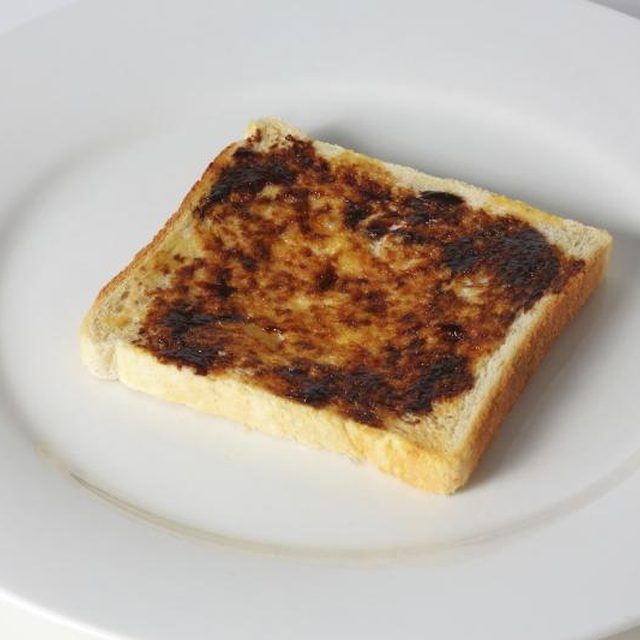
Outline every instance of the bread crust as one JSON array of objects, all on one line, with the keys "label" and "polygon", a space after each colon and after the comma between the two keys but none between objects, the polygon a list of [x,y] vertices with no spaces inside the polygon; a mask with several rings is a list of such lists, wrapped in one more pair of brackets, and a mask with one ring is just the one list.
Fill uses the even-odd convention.
[{"label": "bread crust", "polygon": [[[611,245],[609,244],[600,249],[586,264],[584,269],[571,280],[562,292],[544,300],[536,321],[531,324],[527,334],[523,336],[518,349],[513,351],[510,358],[502,364],[500,376],[491,393],[471,428],[469,438],[464,448],[465,453],[460,464],[467,472],[461,484],[464,484],[513,405],[540,364],[550,347],[566,326],[597,288],[605,275],[610,255]],[[449,493],[459,487],[451,487],[442,491]]]},{"label": "bread crust", "polygon": [[[499,426],[554,340],[599,284],[606,270],[611,244],[607,233],[591,229],[601,236],[585,261],[584,268],[570,280],[560,293],[546,296],[535,305],[525,326],[519,333],[481,397],[467,412],[463,437],[447,447],[426,446],[400,431],[378,429],[322,409],[316,409],[273,394],[225,373],[212,377],[196,375],[189,369],[161,363],[153,356],[127,340],[120,339],[102,326],[103,316],[109,312],[108,303],[134,276],[144,262],[187,222],[195,206],[216,180],[216,168],[212,162],[186,196],[177,212],[173,214],[149,244],[136,254],[131,263],[103,287],[82,323],[81,340],[83,359],[92,372],[102,377],[117,378],[130,387],[169,401],[182,403],[203,411],[237,420],[255,429],[315,447],[348,455],[354,459],[368,461],[380,469],[422,489],[445,494],[453,493],[466,482]],[[491,207],[496,215],[503,209],[537,226],[578,225],[520,203],[453,180],[434,178],[404,167],[373,161],[408,183],[416,179],[433,181],[440,187],[472,197],[476,204]],[[276,134],[282,136],[293,129],[269,122]],[[219,157],[226,158],[238,147],[237,141],[226,147]],[[327,154],[338,148],[318,142]]]},{"label": "bread crust", "polygon": [[[212,161],[199,180],[195,182],[181,203],[179,207],[169,218],[155,235],[150,242],[136,253],[130,263],[101,288],[90,310],[85,319],[90,318],[100,308],[100,304],[121,284],[131,275],[148,256],[153,254],[154,250],[160,246],[166,238],[170,236],[183,218],[186,212],[191,210],[192,206],[198,201],[206,191],[207,185],[211,183],[215,177],[215,173]],[[239,145],[237,141],[224,148],[218,157],[225,157],[232,154],[234,149]]]}]

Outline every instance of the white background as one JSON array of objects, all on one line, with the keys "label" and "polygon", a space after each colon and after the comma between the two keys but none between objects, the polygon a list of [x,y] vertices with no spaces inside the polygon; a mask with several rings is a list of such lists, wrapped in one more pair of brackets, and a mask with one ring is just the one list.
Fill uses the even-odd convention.
[{"label": "white background", "polygon": [[[94,640],[103,636],[68,628],[60,623],[49,620],[20,608],[9,602],[0,601],[0,638],[10,640]],[[45,13],[71,4],[73,0],[0,0],[0,34],[19,26]],[[598,0],[599,3],[621,10],[640,19],[640,0]],[[607,639],[608,640],[640,640],[640,629],[636,629]]]}]

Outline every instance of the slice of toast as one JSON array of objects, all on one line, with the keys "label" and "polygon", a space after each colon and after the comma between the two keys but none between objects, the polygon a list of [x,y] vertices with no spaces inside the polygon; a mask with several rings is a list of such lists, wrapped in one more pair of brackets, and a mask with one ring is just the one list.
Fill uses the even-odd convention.
[{"label": "slice of toast", "polygon": [[434,177],[318,141],[275,119],[252,122],[244,140],[228,145],[212,163],[156,237],[100,293],[81,325],[82,358],[94,375],[115,380],[155,396],[240,421],[262,431],[371,462],[381,469],[423,489],[450,494],[465,483],[503,418],[555,337],[598,285],[606,269],[611,243],[609,233],[556,217],[522,203],[458,181]]}]

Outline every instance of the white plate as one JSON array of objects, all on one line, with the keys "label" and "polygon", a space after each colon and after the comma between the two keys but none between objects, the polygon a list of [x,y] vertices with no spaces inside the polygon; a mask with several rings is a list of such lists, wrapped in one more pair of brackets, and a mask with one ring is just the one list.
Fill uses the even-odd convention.
[{"label": "white plate", "polygon": [[[79,625],[141,639],[462,637],[520,639],[596,637],[639,621],[640,439],[635,397],[640,384],[640,72],[640,27],[632,20],[591,4],[566,2],[302,3],[158,3],[84,2],[0,39],[0,477],[0,587],[14,599]],[[608,281],[559,341],[509,418],[467,489],[452,499],[430,496],[340,457],[300,448],[91,378],[78,363],[76,327],[96,292],[159,227],[213,155],[241,133],[249,118],[276,113],[319,137],[437,174],[453,175],[612,231],[616,248]]]}]

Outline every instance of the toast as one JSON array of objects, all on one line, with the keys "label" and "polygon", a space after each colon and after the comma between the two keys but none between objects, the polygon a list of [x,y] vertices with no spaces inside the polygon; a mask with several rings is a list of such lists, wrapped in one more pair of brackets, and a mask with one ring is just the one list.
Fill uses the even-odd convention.
[{"label": "toast", "polygon": [[239,421],[252,428],[374,463],[378,468],[422,489],[449,495],[466,482],[494,433],[556,336],[595,289],[605,272],[612,242],[609,234],[456,180],[438,178],[309,138],[298,130],[273,118],[252,122],[245,138],[224,148],[158,234],[99,294],[81,325],[81,357],[91,372],[161,398]]}]

